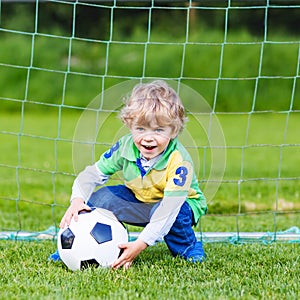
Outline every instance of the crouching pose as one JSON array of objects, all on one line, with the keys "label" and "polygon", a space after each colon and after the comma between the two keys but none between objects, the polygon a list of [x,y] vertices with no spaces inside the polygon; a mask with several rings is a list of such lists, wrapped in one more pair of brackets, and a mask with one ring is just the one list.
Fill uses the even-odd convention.
[{"label": "crouching pose", "polygon": [[[118,246],[123,250],[121,255],[111,266],[116,269],[122,266],[129,268],[136,257],[146,248],[153,245],[158,241],[164,239],[172,255],[181,257],[186,260],[193,262],[201,262],[206,258],[201,242],[197,240],[192,227],[197,224],[201,216],[206,213],[207,207],[205,198],[199,187],[190,155],[177,138],[184,125],[186,119],[183,106],[179,97],[174,90],[163,81],[158,80],[150,83],[136,85],[120,114],[120,118],[130,130],[130,134],[124,136],[119,140],[107,151],[101,155],[99,160],[93,165],[85,168],[74,181],[71,198],[71,203],[61,220],[60,227],[63,228],[69,225],[72,218],[76,221],[81,210],[88,210],[92,207],[104,208],[113,212],[120,222],[144,227],[136,240]],[[123,171],[124,184],[120,185],[102,187],[95,192],[95,187],[106,183],[111,175],[118,171]]]}]

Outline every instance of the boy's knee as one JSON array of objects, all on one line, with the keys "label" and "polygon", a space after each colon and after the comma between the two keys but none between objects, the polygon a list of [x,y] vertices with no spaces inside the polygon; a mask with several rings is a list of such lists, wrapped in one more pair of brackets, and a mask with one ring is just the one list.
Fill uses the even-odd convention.
[{"label": "boy's knee", "polygon": [[110,201],[111,203],[111,196],[110,198],[111,193],[107,187],[102,187],[104,188],[101,188],[97,191],[92,194],[87,203],[88,206],[93,207],[97,207],[106,208],[109,204]]}]

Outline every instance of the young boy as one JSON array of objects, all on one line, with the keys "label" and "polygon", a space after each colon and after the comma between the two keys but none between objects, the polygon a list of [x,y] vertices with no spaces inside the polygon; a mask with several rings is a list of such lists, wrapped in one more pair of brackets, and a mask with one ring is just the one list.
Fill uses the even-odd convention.
[{"label": "young boy", "polygon": [[[137,85],[133,90],[125,106],[120,113],[120,117],[124,124],[129,127],[131,133],[123,137],[105,153],[101,157],[94,165],[88,167],[78,175],[73,184],[71,199],[71,203],[60,223],[61,228],[68,227],[72,218],[76,221],[81,210],[90,210],[90,207],[100,207],[112,211],[121,222],[144,227],[138,238],[134,241],[119,245],[123,251],[121,256],[113,263],[112,268],[116,269],[122,266],[128,269],[140,252],[157,241],[164,239],[173,256],[179,256],[191,262],[201,262],[206,258],[201,242],[197,241],[192,227],[207,210],[206,200],[198,185],[192,161],[187,151],[177,140],[177,136],[183,128],[185,122],[184,109],[179,96],[163,81],[158,80],[151,83]],[[123,171],[125,185],[103,187],[95,191],[95,187],[104,184],[113,173]]]}]

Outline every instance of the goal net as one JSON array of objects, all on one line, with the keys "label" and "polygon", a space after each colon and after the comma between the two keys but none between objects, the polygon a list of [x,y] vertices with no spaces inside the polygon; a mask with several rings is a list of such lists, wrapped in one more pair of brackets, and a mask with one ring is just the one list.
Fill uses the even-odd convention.
[{"label": "goal net", "polygon": [[[300,81],[299,77],[300,45],[300,1],[267,0],[241,1],[220,0],[208,1],[119,1],[115,0],[21,1],[0,0],[0,232],[0,238],[8,239],[55,238],[59,222],[68,204],[74,178],[85,166],[92,163],[121,136],[127,132],[117,116],[124,98],[136,83],[160,79],[167,81],[181,96],[189,121],[180,138],[192,156],[201,188],[207,197],[209,210],[195,229],[199,238],[207,242],[299,241],[300,205],[299,197],[300,187]],[[122,182],[122,174],[115,174],[110,183],[114,184]]]}]

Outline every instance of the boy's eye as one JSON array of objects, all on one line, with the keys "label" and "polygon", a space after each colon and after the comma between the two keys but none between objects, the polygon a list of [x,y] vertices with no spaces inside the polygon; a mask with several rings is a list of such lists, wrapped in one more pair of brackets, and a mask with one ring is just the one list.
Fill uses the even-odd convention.
[{"label": "boy's eye", "polygon": [[154,131],[159,132],[163,132],[165,130],[162,128],[158,128]]},{"label": "boy's eye", "polygon": [[144,131],[144,128],[140,127],[136,127],[136,130],[140,132]]}]

